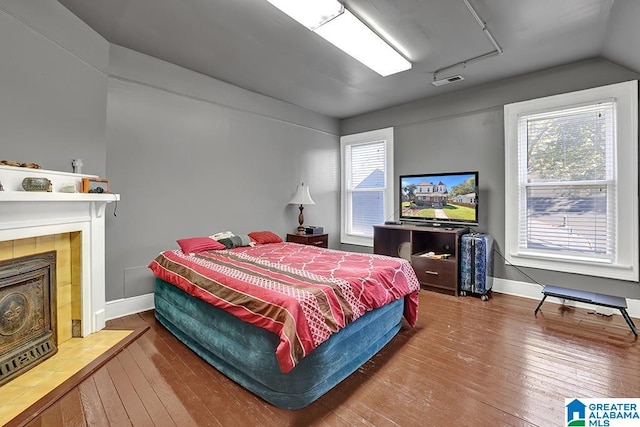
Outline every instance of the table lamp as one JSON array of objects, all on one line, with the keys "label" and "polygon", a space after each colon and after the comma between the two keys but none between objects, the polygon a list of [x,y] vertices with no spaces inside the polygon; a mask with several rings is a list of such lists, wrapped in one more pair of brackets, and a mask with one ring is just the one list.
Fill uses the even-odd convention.
[{"label": "table lamp", "polygon": [[303,235],[307,233],[305,233],[305,228],[303,225],[304,221],[303,210],[305,204],[315,204],[315,202],[311,199],[308,186],[305,186],[303,182],[297,189],[295,194],[288,204],[294,204],[299,205],[299,210],[300,212],[298,218],[299,225],[297,229],[297,234]]}]

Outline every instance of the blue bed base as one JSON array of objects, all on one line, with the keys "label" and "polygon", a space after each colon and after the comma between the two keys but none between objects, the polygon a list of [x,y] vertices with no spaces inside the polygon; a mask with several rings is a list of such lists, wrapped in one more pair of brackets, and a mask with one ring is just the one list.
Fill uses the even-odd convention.
[{"label": "blue bed base", "polygon": [[155,318],[181,341],[206,361],[229,378],[275,406],[287,409],[298,409],[309,405],[355,371],[390,341],[401,328],[404,303],[403,298],[367,313],[331,337],[306,357],[289,373],[282,374],[274,354],[279,341],[275,334],[240,320],[224,311],[184,292],[175,286],[156,278],[155,303]]}]

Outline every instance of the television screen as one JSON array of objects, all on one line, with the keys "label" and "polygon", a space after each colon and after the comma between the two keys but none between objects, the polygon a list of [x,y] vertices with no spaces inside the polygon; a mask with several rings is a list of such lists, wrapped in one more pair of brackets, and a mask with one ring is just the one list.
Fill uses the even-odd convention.
[{"label": "television screen", "polygon": [[401,220],[427,221],[431,223],[478,225],[478,172],[457,172],[453,173],[406,175],[400,175],[400,204],[399,211]]}]

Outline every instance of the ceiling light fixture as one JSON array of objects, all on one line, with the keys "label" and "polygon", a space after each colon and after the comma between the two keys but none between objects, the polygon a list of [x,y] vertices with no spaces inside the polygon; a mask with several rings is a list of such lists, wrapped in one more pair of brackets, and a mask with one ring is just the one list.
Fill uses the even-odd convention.
[{"label": "ceiling light fixture", "polygon": [[336,0],[317,0],[311,1],[289,0],[266,0],[271,4],[292,18],[312,31],[339,15],[343,12],[344,6]]},{"label": "ceiling light fixture", "polygon": [[382,76],[386,76],[410,69],[413,65],[363,22],[336,0],[315,0],[311,2],[296,0],[266,0],[273,5],[303,25]]}]

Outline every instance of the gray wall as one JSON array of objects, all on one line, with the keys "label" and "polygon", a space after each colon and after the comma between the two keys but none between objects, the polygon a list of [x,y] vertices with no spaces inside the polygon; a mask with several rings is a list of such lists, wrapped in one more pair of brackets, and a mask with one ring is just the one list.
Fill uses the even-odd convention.
[{"label": "gray wall", "polygon": [[[504,133],[503,104],[630,80],[638,78],[638,74],[604,60],[590,60],[513,78],[471,89],[422,100],[344,120],[341,124],[342,135],[391,126],[395,127],[394,143],[395,147],[395,176],[412,173],[450,172],[468,170],[478,170],[480,185],[480,224],[477,231],[487,232],[495,237],[498,250],[502,251],[504,240]],[[640,285],[636,282],[629,282],[525,268],[521,271],[506,265],[498,255],[496,260],[496,277],[526,282],[531,282],[522,272],[541,284],[550,283],[574,288],[603,292],[635,299],[640,299]]]},{"label": "gray wall", "polygon": [[71,159],[83,158],[83,172],[109,178],[111,189],[122,197],[114,217],[114,203],[108,206],[106,248],[106,297],[108,301],[153,292],[150,272],[145,266],[163,249],[178,248],[175,239],[227,230],[240,233],[269,228],[283,237],[297,227],[298,208],[286,204],[302,180],[309,186],[316,205],[305,208],[305,223],[323,225],[330,234],[330,246],[337,246],[339,231],[339,146],[337,121],[112,45],[54,0],[1,0],[0,11],[0,159],[40,163],[45,169],[71,171]]},{"label": "gray wall", "polygon": [[80,158],[84,163],[83,173],[104,175],[106,156],[105,135],[106,117],[107,69],[109,46],[105,40],[54,0],[23,1],[17,0],[3,0],[0,6],[0,104],[0,159],[37,163],[48,170],[72,171],[71,159]]},{"label": "gray wall", "polygon": [[634,40],[640,40],[640,27],[637,23],[637,17],[640,16],[640,3],[636,0],[617,0],[611,10],[611,14],[607,28],[607,34],[603,51],[607,53],[607,58],[612,61],[631,70],[640,70],[640,51],[637,49],[629,49],[629,43]]},{"label": "gray wall", "polygon": [[323,225],[330,234],[330,246],[337,246],[339,231],[339,154],[338,121],[224,83],[122,47],[111,45],[107,124],[107,171],[112,191],[122,194],[116,216],[107,218],[107,301],[153,292],[153,279],[146,265],[162,250],[177,248],[176,239],[230,230],[239,233],[268,229],[283,237],[297,227],[298,207],[286,204],[302,181],[307,185],[316,204],[305,208],[305,224]]},{"label": "gray wall", "polygon": [[[339,247],[339,160],[338,135],[395,126],[395,174],[470,169],[480,170],[482,208],[480,230],[494,234],[500,248],[504,239],[503,104],[637,78],[638,74],[605,61],[587,61],[424,100],[345,120],[339,133],[335,121],[307,111],[123,49],[112,46],[54,0],[3,0],[0,4],[0,146],[3,159],[38,162],[48,169],[70,171],[72,158],[83,158],[83,172],[109,177],[113,190],[123,195],[116,214],[107,217],[107,300],[143,294],[151,290],[147,264],[161,250],[174,247],[177,238],[229,229],[241,232],[268,228],[282,235],[296,228],[297,208],[286,204],[302,179],[310,186],[316,205],[305,208],[306,224],[323,225],[330,234],[330,246]],[[640,299],[639,284],[537,270],[524,270],[538,281],[588,289],[604,289],[614,294]],[[514,269],[498,263],[498,277],[528,281]],[[629,34],[614,34],[614,39],[628,39]]]}]

